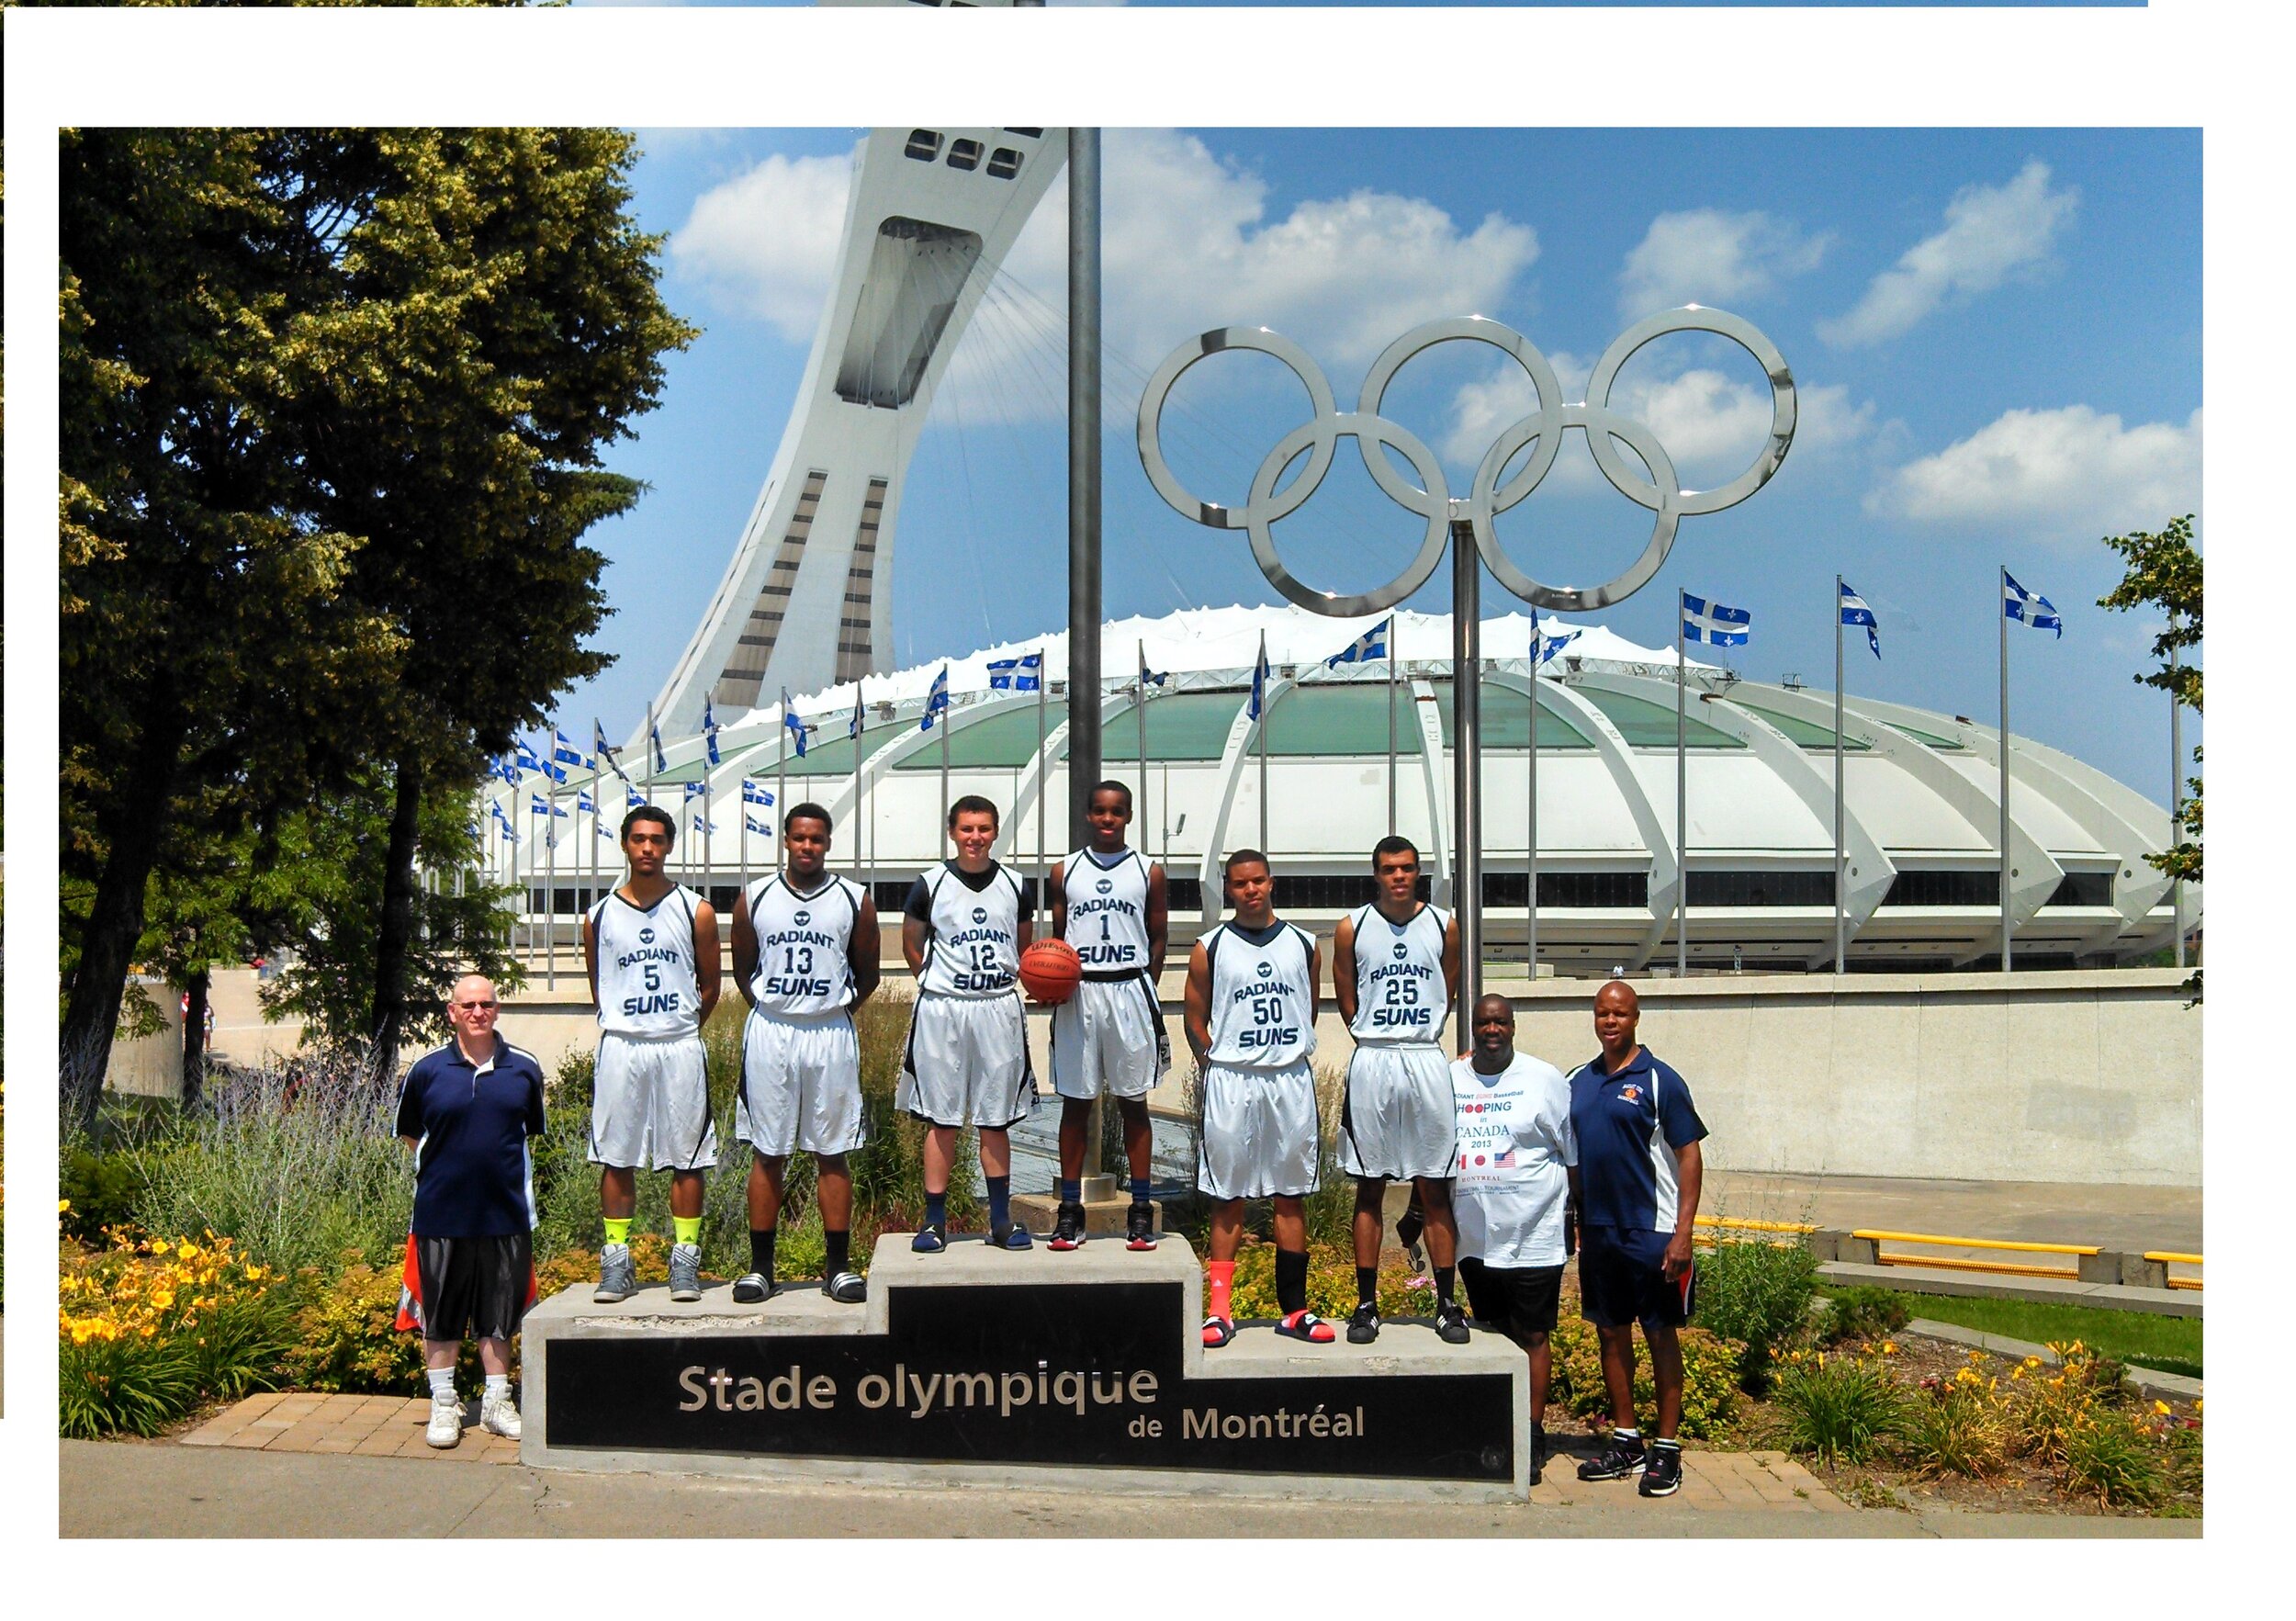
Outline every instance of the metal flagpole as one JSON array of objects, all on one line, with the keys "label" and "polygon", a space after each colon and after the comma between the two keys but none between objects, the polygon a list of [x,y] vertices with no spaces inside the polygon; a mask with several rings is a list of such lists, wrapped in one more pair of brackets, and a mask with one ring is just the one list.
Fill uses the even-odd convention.
[{"label": "metal flagpole", "polygon": [[[547,800],[548,813],[545,817],[546,839],[546,880],[544,918],[544,941],[546,953],[546,987],[555,990],[556,932],[555,850],[557,841],[555,833],[557,777],[555,772],[546,772],[546,779],[552,784]],[[555,755],[555,726],[553,737],[549,746]],[[546,762],[554,767],[557,762],[553,759]]]},{"label": "metal flagpole", "polygon": [[1145,715],[1148,687],[1143,641],[1136,642],[1138,672],[1136,695],[1137,754],[1136,759],[1141,805],[1140,827],[1143,843],[1149,824],[1145,810],[1148,776],[1147,755],[1147,731]]},{"label": "metal flagpole", "polygon": [[1677,943],[1677,978],[1687,978],[1687,966],[1686,739],[1684,623],[1686,609],[1685,591],[1678,586],[1677,636],[1677,805],[1676,828],[1677,896],[1676,923]]},{"label": "metal flagpole", "polygon": [[[1038,906],[1049,908],[1049,884],[1048,841],[1046,823],[1046,782],[1050,770],[1045,755],[1047,691],[1049,686],[1049,650],[1041,647],[1038,654],[1037,692],[1037,764],[1036,805],[1038,878],[1035,905],[1031,908],[1032,918]],[[1073,736],[1077,714],[1077,693],[1073,684],[1068,692],[1071,732]]]},{"label": "metal flagpole", "polygon": [[1260,634],[1258,660],[1254,673],[1258,689],[1259,706],[1257,744],[1258,755],[1259,845],[1263,854],[1266,854],[1269,837],[1267,731],[1271,715],[1270,691],[1273,672],[1267,670],[1265,629]]},{"label": "metal flagpole", "polygon": [[1526,691],[1529,696],[1528,726],[1526,740],[1526,976],[1536,982],[1537,910],[1537,780],[1536,766],[1538,707],[1536,693],[1543,647],[1543,638],[1534,606],[1532,620],[1531,657]]},{"label": "metal flagpole", "polygon": [[953,716],[953,706],[943,708],[939,717],[939,724],[941,731],[940,751],[940,766],[941,825],[944,831],[948,827],[950,805],[950,743],[949,737]]},{"label": "metal flagpole", "polygon": [[1846,915],[1844,892],[1846,887],[1844,753],[1842,733],[1844,719],[1844,676],[1842,608],[1843,587],[1841,575],[1837,574],[1833,614],[1836,659],[1834,720],[1834,917],[1836,950],[1833,972],[1839,974],[1846,972]]},{"label": "metal flagpole", "polygon": [[783,718],[779,753],[777,757],[777,787],[773,816],[768,818],[769,827],[776,830],[772,836],[776,841],[772,853],[777,869],[784,863],[780,845],[780,831],[788,803],[786,782],[787,760],[790,739],[790,703],[785,686],[782,690]]},{"label": "metal flagpole", "polygon": [[1459,927],[1461,972],[1456,1028],[1471,1035],[1472,1011],[1481,986],[1481,908],[1480,805],[1480,584],[1481,561],[1470,521],[1454,518],[1449,526],[1454,568],[1453,624],[1454,670],[1454,912]]},{"label": "metal flagpole", "polygon": [[2012,952],[2010,899],[2010,781],[2007,611],[2009,581],[2005,565],[2000,567],[1996,608],[1998,623],[1999,692],[1998,784],[1999,887],[2002,973],[2010,973]]},{"label": "metal flagpole", "polygon": [[1069,130],[1068,264],[1068,704],[1069,845],[1076,849],[1087,844],[1090,789],[1101,773],[1102,435],[1102,279],[1101,139],[1097,128]]},{"label": "metal flagpole", "polygon": [[[2172,767],[2170,805],[2172,849],[2182,844],[2181,806],[2183,753],[2181,746],[2180,702],[2175,683],[2179,666],[2178,648],[2172,643],[2169,651]],[[2180,876],[2172,878],[2171,888],[2172,912],[2175,932],[2175,966],[2181,971],[2187,966],[2186,940],[2182,924],[2182,881]],[[2167,623],[2173,636],[2176,617],[2172,611]]]},{"label": "metal flagpole", "polygon": [[1397,831],[1399,809],[1397,690],[1397,658],[1400,635],[1400,612],[1390,614],[1387,656],[1387,706],[1388,737],[1387,784],[1388,790],[1388,830],[1391,834]]}]

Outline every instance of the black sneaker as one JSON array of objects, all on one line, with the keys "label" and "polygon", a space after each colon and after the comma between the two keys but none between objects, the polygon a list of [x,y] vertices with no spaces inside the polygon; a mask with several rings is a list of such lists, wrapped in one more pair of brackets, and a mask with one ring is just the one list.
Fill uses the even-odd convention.
[{"label": "black sneaker", "polygon": [[1652,1443],[1643,1477],[1638,1485],[1639,1494],[1646,1497],[1660,1497],[1675,1493],[1682,1485],[1682,1449],[1678,1443],[1660,1440]]},{"label": "black sneaker", "polygon": [[1356,1308],[1348,1322],[1345,1336],[1350,1344],[1368,1344],[1377,1340],[1380,1327],[1380,1320],[1375,1301],[1363,1301]]},{"label": "black sneaker", "polygon": [[1530,1482],[1537,1485],[1549,1455],[1549,1450],[1547,1434],[1542,1424],[1535,1423],[1531,1425],[1531,1439]]},{"label": "black sneaker", "polygon": [[1155,1230],[1155,1214],[1151,1205],[1143,1201],[1135,1201],[1129,1206],[1127,1215],[1127,1249],[1133,1251],[1148,1251],[1155,1248],[1158,1241]]},{"label": "black sneaker", "polygon": [[1396,1239],[1414,1274],[1426,1271],[1425,1256],[1420,1243],[1424,1228],[1424,1219],[1418,1207],[1414,1204],[1407,1207],[1396,1224]]},{"label": "black sneaker", "polygon": [[1630,1439],[1619,1438],[1615,1432],[1604,1454],[1579,1466],[1576,1476],[1582,1481],[1604,1481],[1626,1479],[1644,1469],[1646,1463],[1645,1450],[1639,1436]]},{"label": "black sneaker", "polygon": [[1068,1252],[1080,1248],[1086,1241],[1086,1213],[1081,1204],[1063,1202],[1059,1207],[1055,1228],[1048,1245],[1055,1252]]},{"label": "black sneaker", "polygon": [[1438,1301],[1435,1317],[1436,1333],[1444,1342],[1455,1345],[1467,1344],[1471,1337],[1465,1311],[1454,1300]]}]

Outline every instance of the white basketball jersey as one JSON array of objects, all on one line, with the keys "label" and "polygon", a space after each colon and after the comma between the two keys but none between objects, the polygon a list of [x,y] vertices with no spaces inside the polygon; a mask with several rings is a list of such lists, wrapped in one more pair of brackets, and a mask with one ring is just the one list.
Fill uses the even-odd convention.
[{"label": "white basketball jersey", "polygon": [[920,990],[956,996],[986,997],[1015,993],[1018,965],[1018,927],[1021,911],[1021,890],[1009,870],[993,863],[986,885],[976,891],[966,884],[951,863],[943,863],[922,875],[929,897],[929,939]]},{"label": "white basketball jersey", "polygon": [[755,1006],[763,1012],[798,1018],[825,1015],[849,1007],[854,997],[849,950],[863,896],[859,885],[842,877],[827,876],[811,895],[801,895],[791,887],[783,872],[777,872],[752,884],[745,897],[760,953],[750,987]]},{"label": "white basketball jersey", "polygon": [[1149,939],[1145,918],[1148,895],[1148,867],[1138,852],[1128,850],[1108,859],[1085,850],[1071,853],[1063,862],[1063,882],[1066,904],[1065,940],[1075,949],[1086,974],[1139,971],[1148,964]]},{"label": "white basketball jersey", "polygon": [[1231,920],[1202,937],[1210,965],[1210,1060],[1223,1066],[1280,1069],[1310,1056],[1315,1049],[1311,969],[1313,942],[1304,930],[1277,919],[1265,941],[1255,942]]},{"label": "white basketball jersey", "polygon": [[1439,1045],[1446,1019],[1448,999],[1442,960],[1448,918],[1432,905],[1422,905],[1410,920],[1399,926],[1367,905],[1356,913],[1353,919],[1357,1011],[1350,1030],[1358,1041]]},{"label": "white basketball jersey", "polygon": [[703,898],[690,887],[674,886],[650,907],[640,908],[613,892],[600,900],[591,910],[596,960],[598,1015],[602,1028],[611,1033],[652,1037],[698,1034],[701,1007],[695,957],[694,917]]}]

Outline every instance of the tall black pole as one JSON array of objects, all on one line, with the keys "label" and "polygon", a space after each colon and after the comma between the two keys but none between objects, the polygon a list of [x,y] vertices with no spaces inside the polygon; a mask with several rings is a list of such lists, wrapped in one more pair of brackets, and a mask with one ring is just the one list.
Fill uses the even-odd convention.
[{"label": "tall black pole", "polygon": [[1480,640],[1480,584],[1481,561],[1470,523],[1457,518],[1450,523],[1454,569],[1453,623],[1454,637],[1454,912],[1459,926],[1461,973],[1458,989],[1458,1030],[1471,1037],[1473,1007],[1481,992],[1481,894]]},{"label": "tall black pole", "polygon": [[1069,849],[1088,843],[1090,789],[1103,775],[1100,707],[1102,590],[1100,131],[1097,129],[1071,129],[1069,141],[1069,435],[1068,780],[1070,790]]}]

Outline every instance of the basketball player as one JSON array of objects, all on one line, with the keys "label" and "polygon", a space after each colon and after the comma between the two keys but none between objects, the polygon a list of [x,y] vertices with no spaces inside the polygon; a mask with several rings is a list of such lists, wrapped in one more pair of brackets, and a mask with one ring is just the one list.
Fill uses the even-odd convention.
[{"label": "basketball player", "polygon": [[761,1303],[774,1292],[774,1250],[787,1156],[797,1150],[814,1154],[826,1249],[823,1292],[844,1304],[865,1300],[867,1282],[849,1266],[853,1183],[845,1155],[866,1141],[853,1011],[879,983],[879,928],[874,904],[856,883],[827,872],[832,822],[825,808],[809,801],[790,808],[782,821],[784,867],[751,884],[733,924],[733,954],[737,982],[750,1008],[745,1024],[736,1133],[753,1149],[748,1188],[751,1263],[731,1290],[737,1303]]},{"label": "basketball player", "polygon": [[1445,1342],[1462,1345],[1470,1338],[1465,1312],[1454,1300],[1457,1233],[1451,1198],[1458,1131],[1448,1058],[1441,1044],[1447,1011],[1461,974],[1458,921],[1417,898],[1420,856],[1410,840],[1392,834],[1379,842],[1372,854],[1377,899],[1338,922],[1334,937],[1334,996],[1357,1044],[1348,1065],[1338,1164],[1357,1181],[1353,1229],[1358,1301],[1346,1327],[1349,1343],[1370,1344],[1380,1331],[1376,1295],[1386,1184],[1390,1178],[1412,1178],[1421,1206],[1437,1297],[1436,1330]]},{"label": "basketball player", "polygon": [[1007,1129],[1033,1110],[1036,1091],[1026,1046],[1024,1015],[1017,983],[1019,957],[1032,938],[1018,880],[989,855],[998,829],[997,807],[985,797],[967,794],[951,804],[948,831],[958,854],[918,878],[905,904],[902,950],[919,985],[895,1105],[929,1125],[923,1157],[928,1214],[911,1247],[921,1254],[946,1250],[946,1196],[959,1131],[969,1125],[979,1129],[979,1156],[989,1206],[991,1246],[1017,1251],[1031,1248],[1031,1236],[1009,1220],[1010,1152]]},{"label": "basketball player", "polygon": [[1167,943],[1166,882],[1163,866],[1147,862],[1124,841],[1134,806],[1130,787],[1110,780],[1095,785],[1088,804],[1089,847],[1068,855],[1051,873],[1052,931],[1076,950],[1084,974],[1073,996],[1052,1011],[1049,1044],[1054,1090],[1062,1097],[1059,1212],[1050,1248],[1070,1252],[1086,1242],[1081,1177],[1093,1101],[1104,1092],[1117,1099],[1131,1184],[1127,1222],[1128,1249],[1154,1248],[1154,1217],[1149,1199],[1152,1135],[1146,1097],[1169,1067],[1169,1045],[1156,987]]},{"label": "basketball player", "polygon": [[1199,1186],[1212,1200],[1203,1344],[1212,1349],[1229,1345],[1236,1331],[1229,1306],[1245,1199],[1273,1199],[1280,1334],[1321,1345],[1336,1339],[1332,1326],[1306,1308],[1307,1254],[1303,1199],[1318,1187],[1320,1129],[1310,1057],[1314,1051],[1319,962],[1313,938],[1273,915],[1271,872],[1265,854],[1248,848],[1230,854],[1222,869],[1233,917],[1199,940],[1192,950],[1186,991],[1186,1030],[1203,1081],[1203,1114]]},{"label": "basketball player", "polygon": [[670,1259],[670,1299],[682,1303],[700,1300],[700,1236],[705,1171],[716,1163],[716,1139],[708,1104],[705,1055],[700,1033],[720,995],[721,961],[715,913],[705,897],[668,879],[663,870],[676,836],[670,813],[647,804],[627,812],[619,840],[629,869],[628,882],[591,907],[582,927],[585,961],[602,1032],[596,1065],[589,1160],[602,1165],[601,1196],[605,1234],[595,1301],[616,1302],[634,1293],[636,1280],[626,1241],[635,1213],[636,1167],[670,1170],[674,1241]]}]

